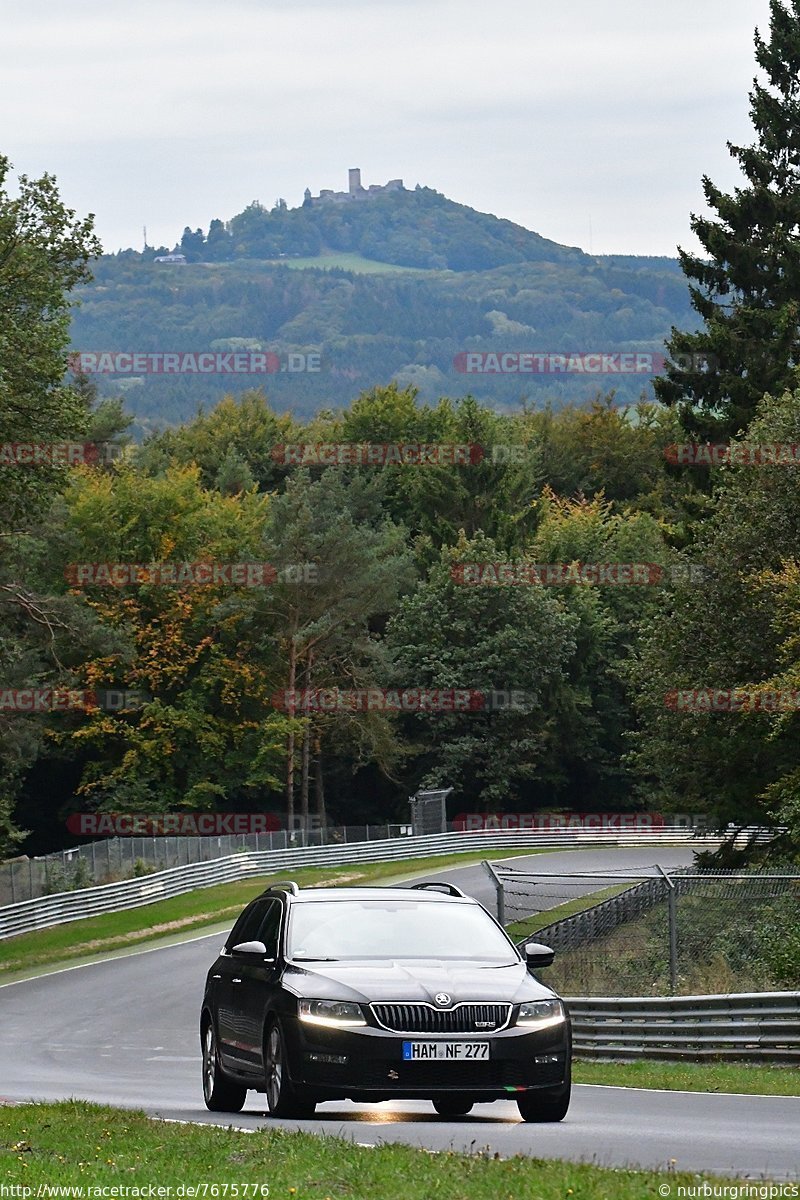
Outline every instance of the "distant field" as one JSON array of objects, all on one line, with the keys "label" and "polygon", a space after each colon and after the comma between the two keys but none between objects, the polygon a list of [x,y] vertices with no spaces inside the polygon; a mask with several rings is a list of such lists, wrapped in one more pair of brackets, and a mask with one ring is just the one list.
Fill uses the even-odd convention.
[{"label": "distant field", "polygon": [[365,274],[408,273],[429,275],[438,273],[425,268],[405,267],[368,259],[356,253],[331,251],[327,251],[315,257],[290,257],[272,260],[263,260],[270,266],[282,265],[295,269],[317,268],[326,270],[337,268]]}]

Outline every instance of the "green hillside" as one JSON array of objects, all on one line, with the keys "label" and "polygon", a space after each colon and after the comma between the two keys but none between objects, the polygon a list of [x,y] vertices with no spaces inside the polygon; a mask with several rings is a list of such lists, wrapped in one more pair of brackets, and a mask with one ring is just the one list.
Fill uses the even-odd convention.
[{"label": "green hillside", "polygon": [[[426,188],[378,196],[362,202],[268,211],[254,204],[226,224],[215,220],[207,234],[187,231],[178,247],[186,254],[186,265],[154,263],[155,253],[122,252],[97,263],[94,282],[81,291],[71,333],[76,351],[185,352],[264,350],[276,355],[281,368],[264,374],[99,374],[100,394],[123,391],[141,430],[182,421],[225,394],[262,386],[275,405],[306,417],[321,407],[348,405],[360,391],[395,380],[416,386],[424,400],[471,394],[498,408],[590,397],[615,387],[621,403],[631,402],[650,389],[650,376],[463,373],[463,352],[660,352],[671,326],[694,327],[685,281],[675,259],[591,256],[550,241],[519,226],[459,205]],[[293,370],[308,355],[312,370]]]},{"label": "green hillside", "polygon": [[563,262],[583,256],[580,250],[559,245],[510,221],[479,212],[450,200],[432,189],[420,188],[376,195],[356,203],[329,202],[289,209],[281,200],[270,211],[256,201],[225,224],[218,219],[212,221],[208,232],[185,230],[179,248],[190,261],[228,261],[241,258],[264,260],[298,256],[310,259],[330,251],[356,253],[364,258],[403,266],[461,271],[489,269],[506,264],[539,261]]}]

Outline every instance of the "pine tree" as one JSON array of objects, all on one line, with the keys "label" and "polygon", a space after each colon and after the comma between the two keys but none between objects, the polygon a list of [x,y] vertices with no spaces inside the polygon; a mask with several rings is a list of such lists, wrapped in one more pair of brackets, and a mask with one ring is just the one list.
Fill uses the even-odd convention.
[{"label": "pine tree", "polygon": [[691,228],[708,254],[706,258],[678,250],[682,268],[690,282],[691,302],[706,326],[693,334],[674,329],[667,344],[671,360],[666,375],[654,383],[659,400],[677,406],[686,432],[713,439],[726,438],[746,429],[764,393],[779,394],[797,383],[797,367],[800,363],[800,13],[800,0],[770,0],[770,36],[768,44],[755,32],[756,60],[766,79],[755,81],[750,95],[751,118],[758,140],[748,148],[727,144],[748,182],[729,195],[719,190],[706,175],[702,180],[706,200],[719,219],[691,216]]}]

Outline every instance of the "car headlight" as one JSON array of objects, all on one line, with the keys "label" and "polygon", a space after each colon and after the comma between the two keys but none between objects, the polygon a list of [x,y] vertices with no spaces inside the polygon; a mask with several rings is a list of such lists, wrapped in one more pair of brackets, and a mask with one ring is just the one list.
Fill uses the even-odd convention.
[{"label": "car headlight", "polygon": [[517,1019],[517,1025],[521,1025],[541,1029],[556,1025],[565,1021],[565,1013],[563,1005],[559,999],[548,999],[534,1002],[527,1002],[520,1005],[519,1013]]},{"label": "car headlight", "polygon": [[363,1026],[367,1024],[360,1007],[357,1003],[331,1000],[300,999],[298,1003],[298,1014],[300,1019],[306,1022],[331,1027]]}]

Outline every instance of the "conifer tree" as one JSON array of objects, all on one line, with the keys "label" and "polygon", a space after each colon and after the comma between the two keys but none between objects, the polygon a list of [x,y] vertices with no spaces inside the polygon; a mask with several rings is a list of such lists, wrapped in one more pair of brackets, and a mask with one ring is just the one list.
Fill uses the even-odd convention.
[{"label": "conifer tree", "polygon": [[678,249],[682,268],[690,283],[691,302],[705,324],[697,333],[675,330],[667,344],[671,360],[665,376],[655,382],[656,395],[666,404],[678,406],[684,428],[691,434],[716,440],[734,435],[747,428],[764,393],[777,394],[796,384],[800,353],[800,7],[800,0],[770,0],[770,35],[767,43],[755,32],[756,60],[763,73],[750,94],[752,122],[757,136],[754,145],[741,147],[728,143],[728,149],[741,168],[746,181],[730,195],[719,190],[706,175],[702,182],[707,203],[718,217],[691,216],[691,227],[707,254],[695,255]]}]

